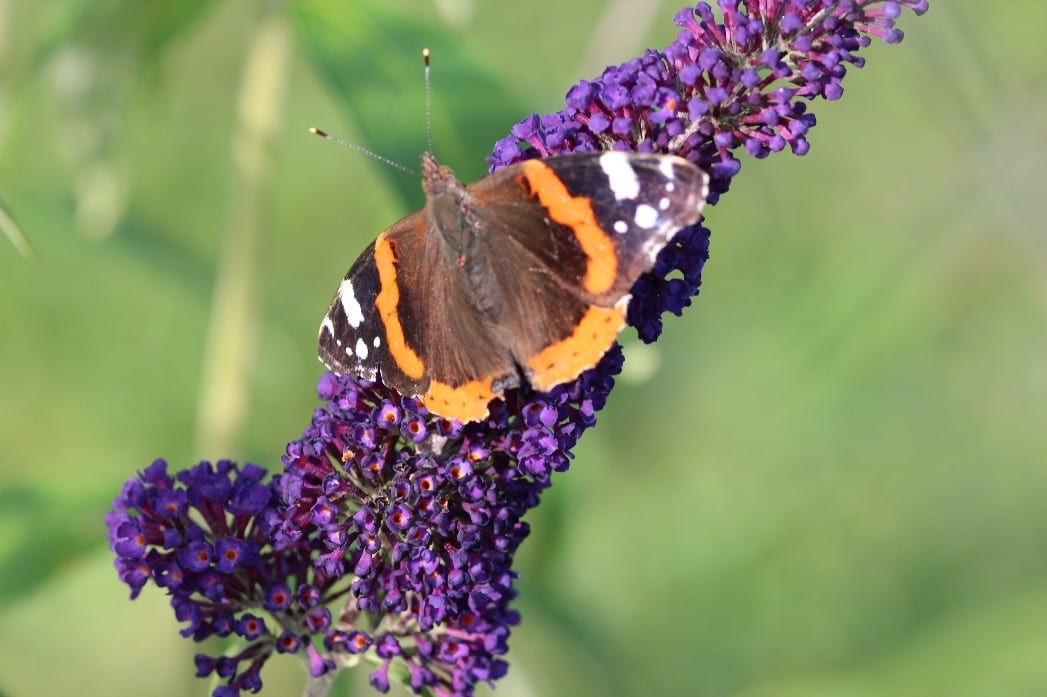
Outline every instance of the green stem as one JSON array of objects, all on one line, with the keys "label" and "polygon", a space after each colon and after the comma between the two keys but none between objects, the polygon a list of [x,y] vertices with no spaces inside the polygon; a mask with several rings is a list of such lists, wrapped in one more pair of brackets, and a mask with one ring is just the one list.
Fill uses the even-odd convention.
[{"label": "green stem", "polygon": [[292,40],[283,14],[274,8],[260,16],[248,48],[237,100],[237,121],[232,140],[232,192],[218,265],[203,359],[196,438],[196,452],[205,455],[238,453],[246,421],[259,324],[258,287],[258,238],[264,221],[262,207],[266,199],[263,193],[271,177],[270,147],[283,113],[292,59]]},{"label": "green stem", "polygon": [[306,685],[303,693],[303,697],[326,697],[338,672],[339,671],[331,671],[317,678],[310,678],[306,681]]}]

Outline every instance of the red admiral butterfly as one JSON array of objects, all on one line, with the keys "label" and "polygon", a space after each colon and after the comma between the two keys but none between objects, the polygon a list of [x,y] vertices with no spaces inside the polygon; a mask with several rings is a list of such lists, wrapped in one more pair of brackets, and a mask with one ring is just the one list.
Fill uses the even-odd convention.
[{"label": "red admiral butterfly", "polygon": [[428,152],[421,159],[426,206],[384,230],[347,271],[320,327],[318,356],[332,371],[380,380],[404,395],[419,397],[431,413],[469,423],[486,417],[489,402],[525,379],[538,391],[548,391],[593,367],[612,346],[625,321],[631,286],[679,230],[697,222],[708,193],[708,175],[688,161],[677,156],[606,151],[528,160],[487,175],[466,187]]}]

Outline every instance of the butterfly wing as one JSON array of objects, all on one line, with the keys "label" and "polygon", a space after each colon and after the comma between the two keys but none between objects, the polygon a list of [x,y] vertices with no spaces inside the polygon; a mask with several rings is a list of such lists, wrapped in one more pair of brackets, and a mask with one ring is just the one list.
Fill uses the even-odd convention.
[{"label": "butterfly wing", "polygon": [[629,290],[641,274],[651,269],[658,254],[679,230],[696,222],[708,193],[708,176],[690,162],[674,156],[613,152],[569,155],[526,161],[479,180],[468,191],[481,204],[474,213],[493,268],[502,301],[502,323],[508,328],[513,357],[534,387],[543,392],[572,379],[595,364],[612,345],[624,323]]},{"label": "butterfly wing", "polygon": [[328,369],[340,374],[351,373],[372,381],[377,378],[385,333],[378,314],[373,310],[380,288],[379,273],[373,256],[376,242],[372,242],[347,271],[326,312],[319,331],[318,342],[318,356]]},{"label": "butterfly wing", "polygon": [[595,219],[606,236],[611,238],[617,264],[610,287],[595,301],[599,304],[616,303],[632,288],[639,276],[653,268],[658,254],[680,230],[698,222],[708,195],[708,175],[686,159],[672,155],[616,152],[610,151],[597,156],[599,173],[594,175],[590,164],[566,156],[546,163],[556,174],[571,197],[588,199]]},{"label": "butterfly wing", "polygon": [[474,311],[456,266],[446,258],[448,253],[440,235],[431,230],[424,211],[402,219],[379,236],[348,270],[321,326],[317,350],[323,363],[336,372],[350,372],[372,380],[380,373],[382,382],[406,396],[418,396],[433,412],[467,421],[481,419],[487,412],[487,403],[506,388],[518,384],[518,375],[506,342],[498,337],[499,328],[484,315]]}]

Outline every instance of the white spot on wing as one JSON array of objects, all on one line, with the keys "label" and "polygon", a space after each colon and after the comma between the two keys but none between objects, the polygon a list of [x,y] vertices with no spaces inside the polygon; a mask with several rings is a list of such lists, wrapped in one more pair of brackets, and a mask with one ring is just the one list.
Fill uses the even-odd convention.
[{"label": "white spot on wing", "polygon": [[659,168],[665,177],[671,182],[676,179],[675,166],[674,157],[664,157],[660,159]]},{"label": "white spot on wing", "polygon": [[653,228],[657,222],[658,214],[657,210],[651,206],[646,204],[642,204],[637,207],[634,217],[634,221],[639,228],[648,229]]},{"label": "white spot on wing", "polygon": [[381,344],[381,340],[379,336],[375,336],[373,340],[373,344],[374,348],[378,348]]},{"label": "white spot on wing", "polygon": [[623,220],[618,220],[613,224],[613,228],[617,233],[622,234],[627,232],[629,228],[628,223]]},{"label": "white spot on wing", "polygon": [[368,355],[368,348],[366,344],[362,338],[358,338],[355,348],[355,352],[357,357],[361,360],[365,360]]},{"label": "white spot on wing", "polygon": [[338,294],[345,317],[350,326],[357,328],[361,325],[364,319],[362,309],[355,296],[355,292],[349,279],[344,279],[340,285]]},{"label": "white spot on wing", "polygon": [[329,316],[325,316],[325,317],[322,323],[320,333],[322,334],[324,330],[327,330],[330,335],[334,336],[334,327],[333,322]]},{"label": "white spot on wing", "polygon": [[660,251],[665,245],[665,239],[656,237],[648,240],[642,245],[641,250],[643,252],[649,263],[654,264]]},{"label": "white spot on wing", "polygon": [[602,170],[607,176],[616,200],[633,199],[637,197],[640,187],[638,178],[626,154],[622,152],[608,151],[601,155],[599,159]]},{"label": "white spot on wing", "polygon": [[663,211],[668,209],[670,205],[670,199],[667,197],[662,197],[659,201],[658,208]]}]

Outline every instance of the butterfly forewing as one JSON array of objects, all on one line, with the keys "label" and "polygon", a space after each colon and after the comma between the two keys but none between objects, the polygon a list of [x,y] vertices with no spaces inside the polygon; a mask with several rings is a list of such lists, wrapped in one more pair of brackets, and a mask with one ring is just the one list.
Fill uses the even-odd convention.
[{"label": "butterfly forewing", "polygon": [[543,391],[574,378],[591,366],[610,348],[624,323],[628,291],[641,273],[650,270],[658,253],[680,229],[698,221],[707,192],[707,176],[691,163],[676,157],[615,152],[570,155],[519,164],[483,179],[469,189],[482,206],[474,212],[491,258],[513,258],[514,262],[495,265],[493,274],[500,289],[504,325],[519,330],[510,331],[514,359],[533,386]]},{"label": "butterfly forewing", "polygon": [[320,328],[318,339],[318,354],[322,362],[330,369],[338,373],[353,373],[373,381],[377,376],[385,330],[375,309],[375,303],[380,286],[377,269],[374,263],[374,242],[372,242],[346,273],[331,302]]}]

